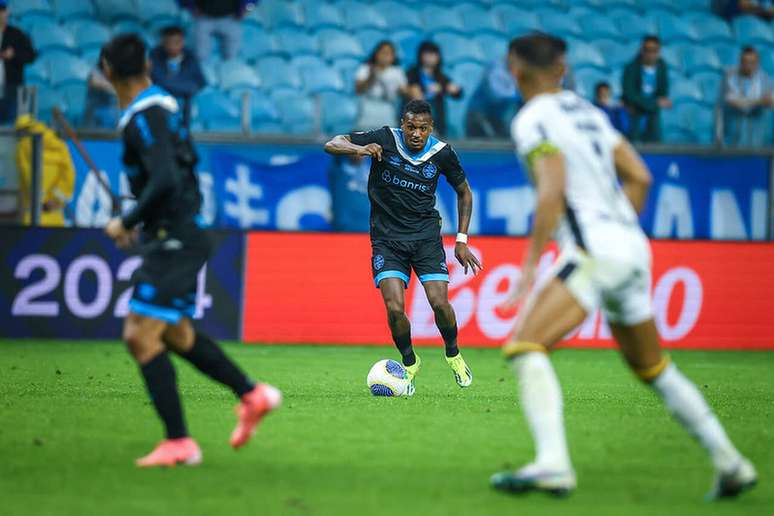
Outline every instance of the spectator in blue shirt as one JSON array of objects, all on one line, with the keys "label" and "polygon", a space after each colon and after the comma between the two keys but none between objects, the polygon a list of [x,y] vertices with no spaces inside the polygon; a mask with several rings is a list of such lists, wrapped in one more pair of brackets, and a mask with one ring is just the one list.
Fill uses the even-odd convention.
[{"label": "spectator in blue shirt", "polygon": [[471,96],[466,119],[466,133],[468,137],[510,138],[509,124],[521,102],[521,98],[514,79],[507,66],[507,59],[504,58],[496,61],[485,71],[481,81]]},{"label": "spectator in blue shirt", "polygon": [[628,134],[629,130],[629,118],[626,109],[621,105],[615,102],[612,98],[611,91],[611,87],[609,83],[603,81],[595,85],[593,104],[600,109],[605,112],[615,129],[624,134]]},{"label": "spectator in blue shirt", "polygon": [[632,141],[653,142],[661,142],[661,109],[668,109],[672,107],[669,97],[669,82],[667,65],[660,56],[661,45],[658,37],[650,35],[643,38],[641,49],[637,57],[625,67],[622,80],[622,99],[630,114],[630,127],[629,136]]},{"label": "spectator in blue shirt", "polygon": [[774,95],[770,79],[766,73],[760,69],[760,58],[756,49],[748,46],[742,50],[739,65],[728,70],[725,76],[723,92],[723,128],[725,143],[732,146],[763,146],[766,140],[765,130],[766,124],[765,118],[767,109],[774,106]]},{"label": "spectator in blue shirt", "polygon": [[151,68],[151,78],[153,82],[163,88],[176,97],[183,111],[184,124],[188,125],[190,118],[190,108],[191,98],[207,84],[200,67],[199,62],[194,53],[185,47],[184,34],[183,29],[175,25],[162,29],[162,44],[153,49],[150,54]]}]

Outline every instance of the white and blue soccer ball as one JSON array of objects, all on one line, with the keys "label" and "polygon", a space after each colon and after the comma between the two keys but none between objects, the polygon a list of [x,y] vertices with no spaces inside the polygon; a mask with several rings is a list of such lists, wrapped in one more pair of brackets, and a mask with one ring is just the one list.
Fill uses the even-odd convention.
[{"label": "white and blue soccer ball", "polygon": [[374,396],[396,397],[403,396],[412,396],[414,393],[414,387],[404,366],[395,360],[385,359],[375,363],[370,370],[367,377],[367,384],[370,391]]}]

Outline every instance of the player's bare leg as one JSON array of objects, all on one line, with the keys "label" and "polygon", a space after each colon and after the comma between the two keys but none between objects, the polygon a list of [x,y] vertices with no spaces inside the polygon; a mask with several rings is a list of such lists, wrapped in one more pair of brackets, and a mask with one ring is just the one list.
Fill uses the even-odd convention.
[{"label": "player's bare leg", "polygon": [[123,338],[130,352],[139,365],[151,399],[165,427],[167,438],[148,455],[137,460],[137,465],[142,467],[173,466],[179,463],[194,465],[201,462],[202,454],[196,442],[188,436],[183,416],[182,408],[176,383],[176,374],[162,341],[162,335],[167,327],[165,322],[152,318],[130,313],[125,320],[123,334]]},{"label": "player's bare leg", "polygon": [[192,364],[207,376],[231,389],[240,401],[236,408],[238,422],[231,438],[231,445],[235,448],[239,448],[248,442],[263,417],[281,404],[281,394],[279,390],[267,384],[256,385],[231,361],[214,341],[204,333],[196,332],[189,319],[183,318],[178,324],[166,326],[162,338],[167,347]]},{"label": "player's bare leg", "polygon": [[387,313],[388,323],[393,340],[402,358],[402,362],[413,381],[421,366],[421,361],[414,351],[411,342],[411,333],[410,322],[405,312],[405,285],[401,278],[386,278],[380,281],[379,286]]},{"label": "player's bare leg", "polygon": [[709,495],[711,499],[733,497],[755,485],[757,478],[755,470],[751,463],[742,456],[729,439],[723,427],[695,385],[680,372],[661,351],[657,330],[652,319],[633,326],[610,324],[611,330],[629,366],[640,379],[650,385],[662,399],[670,412],[690,434],[694,436],[708,452],[717,473],[715,483]]},{"label": "player's bare leg", "polygon": [[576,480],[569,456],[564,427],[562,394],[558,379],[548,357],[548,352],[570,331],[581,323],[586,317],[586,312],[560,280],[554,278],[539,292],[533,302],[528,305],[520,318],[513,336],[504,346],[503,351],[506,357],[511,360],[518,382],[521,404],[535,444],[536,460],[515,472],[503,472],[495,474],[491,480],[493,486],[501,490],[517,493],[533,490],[542,490],[558,495],[566,495],[576,487]]},{"label": "player's bare leg", "polygon": [[434,313],[436,325],[444,341],[446,359],[454,374],[455,380],[460,387],[467,387],[471,385],[473,378],[472,373],[459,351],[457,340],[458,331],[455,312],[448,299],[448,283],[444,281],[426,281],[423,285],[429,303]]}]

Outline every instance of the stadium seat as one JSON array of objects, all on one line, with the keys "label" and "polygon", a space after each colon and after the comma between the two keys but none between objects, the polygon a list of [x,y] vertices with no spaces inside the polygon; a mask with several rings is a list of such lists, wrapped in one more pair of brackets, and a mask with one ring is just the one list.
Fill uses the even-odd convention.
[{"label": "stadium seat", "polygon": [[256,10],[263,11],[263,18],[267,25],[273,29],[290,26],[293,27],[299,27],[303,26],[303,14],[299,5],[294,3],[281,0],[270,1],[265,0],[259,4]]},{"label": "stadium seat", "polygon": [[[568,15],[576,19],[581,20],[590,17],[604,18],[599,10],[587,5],[574,5],[569,8]],[[609,21],[606,23],[610,23]]]},{"label": "stadium seat", "polygon": [[595,7],[600,10],[609,8],[613,7],[620,8],[626,8],[633,11],[639,9],[639,5],[637,0],[584,0],[584,4]]},{"label": "stadium seat", "polygon": [[667,64],[671,70],[680,71],[684,70],[683,58],[682,49],[684,48],[679,45],[668,45],[661,48],[661,57]]},{"label": "stadium seat", "polygon": [[362,57],[366,54],[359,41],[350,34],[346,32],[328,29],[325,29],[317,33],[321,44],[322,54],[325,59],[333,59],[341,57],[353,57],[357,58]]},{"label": "stadium seat", "polygon": [[722,70],[723,66],[717,54],[713,48],[702,45],[694,45],[685,48],[682,54],[686,72],[691,75],[698,72],[705,71],[713,71],[718,72]]},{"label": "stadium seat", "polygon": [[408,6],[403,3],[392,0],[377,2],[374,7],[381,13],[384,13],[388,27],[394,31],[410,29],[419,30],[424,30],[422,18],[418,10]]},{"label": "stadium seat", "polygon": [[314,132],[315,128],[315,103],[307,96],[282,93],[272,93],[271,98],[273,103],[277,106],[284,129],[291,134],[298,135],[310,134]]},{"label": "stadium seat", "polygon": [[282,135],[283,131],[283,127],[281,123],[269,121],[263,122],[254,122],[251,129],[252,133],[264,135]]},{"label": "stadium seat", "polygon": [[590,101],[593,100],[595,86],[600,82],[610,82],[609,74],[601,70],[591,68],[587,68],[574,72],[574,76],[576,84],[576,93]]},{"label": "stadium seat", "polygon": [[373,49],[380,42],[384,40],[390,40],[390,34],[377,29],[370,28],[359,30],[354,33],[355,38],[360,42],[362,48],[368,52],[368,49]]},{"label": "stadium seat", "polygon": [[93,0],[99,18],[110,23],[115,23],[121,20],[138,19],[138,13],[134,1],[120,0]]},{"label": "stadium seat", "polygon": [[179,9],[175,1],[176,0],[135,0],[137,4],[138,17],[146,23],[148,23],[160,17],[173,18],[178,18],[180,14]]},{"label": "stadium seat", "polygon": [[712,143],[714,136],[714,113],[713,109],[693,102],[685,102],[683,103],[675,103],[674,111],[677,122],[679,128],[688,133],[690,140],[686,143],[703,144],[707,144]]},{"label": "stadium seat", "polygon": [[454,9],[464,22],[464,26],[466,34],[502,34],[502,27],[498,18],[489,10],[477,4],[465,3],[455,7]]},{"label": "stadium seat", "polygon": [[293,68],[300,74],[303,69],[317,70],[324,69],[329,67],[325,60],[317,55],[299,55],[290,59],[289,64]]},{"label": "stadium seat", "polygon": [[370,6],[360,3],[359,7],[345,7],[342,9],[344,13],[345,27],[352,31],[369,28],[383,30],[387,30],[387,23],[385,17],[376,9]]},{"label": "stadium seat", "polygon": [[704,100],[703,94],[701,88],[688,77],[681,77],[679,80],[675,81],[670,84],[669,95],[670,99],[675,103],[690,101],[699,102],[703,102]]},{"label": "stadium seat", "polygon": [[50,50],[63,50],[72,52],[76,52],[76,45],[73,37],[69,30],[55,23],[41,23],[33,26],[31,29],[32,38],[35,49],[40,52],[44,52]]},{"label": "stadium seat", "polygon": [[287,27],[273,31],[279,50],[290,57],[298,55],[319,55],[319,40],[313,35],[308,33],[302,29]]},{"label": "stadium seat", "polygon": [[39,86],[44,85],[48,85],[50,81],[50,71],[47,63],[39,60],[37,60],[29,66],[24,67],[24,74],[25,82],[29,85],[35,85]]},{"label": "stadium seat", "polygon": [[257,90],[251,89],[244,89],[229,95],[240,107],[244,94],[248,96],[250,119],[253,126],[270,122],[279,123],[279,114],[276,108],[269,98],[267,94]]},{"label": "stadium seat", "polygon": [[218,68],[219,84],[221,89],[227,91],[239,88],[259,88],[261,84],[258,74],[249,66],[242,61],[237,59],[222,62]]},{"label": "stadium seat", "polygon": [[484,33],[473,36],[473,40],[478,44],[479,48],[483,51],[485,56],[490,56],[490,58],[494,58],[498,56],[505,56],[507,52],[509,41],[508,37],[488,33]]},{"label": "stadium seat", "polygon": [[774,51],[770,51],[766,52],[761,52],[761,67],[768,73],[770,77],[774,77]]},{"label": "stadium seat", "polygon": [[424,22],[423,28],[428,32],[449,31],[453,31],[462,32],[465,28],[463,24],[462,19],[457,12],[449,8],[436,5],[429,5],[422,10],[422,18]]},{"label": "stadium seat", "polygon": [[199,120],[204,124],[207,129],[223,131],[234,130],[241,130],[241,125],[240,112],[236,102],[220,91],[210,88],[206,88],[194,97],[192,113],[195,119]]},{"label": "stadium seat", "polygon": [[600,15],[599,13],[591,13],[578,18],[575,18],[582,29],[583,34],[586,38],[593,39],[614,39],[618,40],[623,38],[621,30],[610,19]]},{"label": "stadium seat", "polygon": [[[411,30],[405,30],[403,31],[398,31],[392,34],[392,40],[397,48],[399,58],[404,66],[409,66],[414,64],[418,47],[424,40],[429,39],[424,33],[418,32]],[[371,53],[373,49],[366,49],[367,54]]]},{"label": "stadium seat", "polygon": [[677,15],[669,13],[669,15],[664,14],[655,21],[660,35],[663,41],[674,42],[687,41],[691,42],[700,40],[700,28],[698,28],[687,19]]},{"label": "stadium seat", "polygon": [[342,14],[336,6],[321,2],[314,2],[304,6],[305,22],[306,27],[311,30],[317,30],[325,28],[334,28],[338,29],[344,27],[344,19]]},{"label": "stadium seat", "polygon": [[354,95],[354,77],[358,68],[362,65],[362,60],[351,58],[340,58],[333,61],[331,65],[333,69],[337,71],[344,81],[344,90]]},{"label": "stadium seat", "polygon": [[97,66],[101,52],[101,48],[91,47],[81,52],[81,59],[93,66]]},{"label": "stadium seat", "polygon": [[41,88],[38,93],[38,119],[46,123],[51,123],[52,119],[52,112],[54,107],[58,108],[66,114],[67,112],[67,105],[65,97],[60,91],[49,88]]},{"label": "stadium seat", "polygon": [[434,35],[433,40],[440,46],[445,62],[450,65],[454,65],[463,62],[486,63],[487,57],[474,40],[473,40],[454,32],[441,32]]},{"label": "stadium seat", "polygon": [[256,66],[264,88],[265,90],[270,91],[280,88],[286,88],[299,89],[301,86],[301,80],[296,70],[283,58],[274,56],[270,56],[259,59]]},{"label": "stadium seat", "polygon": [[591,36],[582,29],[577,20],[567,15],[566,12],[554,10],[542,10],[539,14],[541,25],[544,31],[565,38],[569,36],[579,37],[583,32],[588,38]]},{"label": "stadium seat", "polygon": [[52,24],[57,24],[57,20],[53,13],[54,12],[41,13],[43,12],[32,12],[21,17],[17,20],[13,20],[10,22],[29,34],[31,34],[33,27],[41,25]]},{"label": "stadium seat", "polygon": [[109,29],[100,23],[96,21],[80,18],[76,18],[75,20],[67,22],[65,26],[74,37],[74,42],[78,49],[82,52],[92,48],[100,48],[111,38],[111,33]]},{"label": "stadium seat", "polygon": [[747,45],[774,45],[774,30],[762,20],[754,16],[745,15],[737,17],[732,21],[737,42]]},{"label": "stadium seat", "polygon": [[717,102],[720,98],[721,92],[723,85],[723,76],[720,72],[703,71],[692,75],[691,80],[697,85],[701,91],[704,102],[709,104]]},{"label": "stadium seat", "polygon": [[617,68],[612,71],[608,78],[608,82],[611,87],[611,91],[613,98],[620,100],[622,96],[623,87],[622,89],[623,68]]},{"label": "stadium seat", "polygon": [[70,83],[56,88],[62,95],[67,106],[68,118],[78,126],[81,122],[85,108],[87,89],[86,83]]},{"label": "stadium seat", "polygon": [[53,9],[57,17],[61,20],[73,21],[81,19],[93,20],[96,15],[96,11],[92,2],[81,0],[53,0],[52,3]]},{"label": "stadium seat", "polygon": [[622,34],[626,35],[629,40],[636,39],[641,39],[643,36],[657,33],[657,28],[651,19],[647,18],[636,12],[629,9],[614,8],[607,11],[606,15],[608,19],[615,23]]},{"label": "stadium seat", "polygon": [[253,62],[259,58],[268,55],[274,54],[278,52],[278,47],[272,34],[261,28],[255,25],[249,24],[245,24],[242,28],[242,44],[240,48],[240,53],[241,57],[248,61]]},{"label": "stadium seat", "polygon": [[332,68],[326,66],[316,69],[309,67],[304,67],[299,70],[304,86],[304,90],[309,94],[314,95],[325,92],[342,92],[344,89],[344,82],[338,72]]},{"label": "stadium seat", "polygon": [[12,15],[20,18],[26,15],[35,13],[42,14],[51,14],[51,7],[46,0],[14,0],[9,3],[11,4],[9,8]]},{"label": "stadium seat", "polygon": [[541,29],[540,20],[536,14],[512,5],[504,4],[494,6],[492,10],[495,15],[499,16],[503,27],[506,33],[511,35],[516,36],[532,31]]},{"label": "stadium seat", "polygon": [[703,41],[728,41],[730,42],[734,40],[734,36],[728,23],[720,17],[708,13],[700,12],[685,14],[685,19],[689,20],[693,26],[696,33],[700,35]]},{"label": "stadium seat", "polygon": [[209,86],[217,86],[219,82],[219,78],[217,72],[218,62],[211,60],[200,62],[200,67],[206,81]]},{"label": "stadium seat", "polygon": [[157,44],[156,42],[157,38],[151,36],[138,21],[127,19],[120,20],[112,26],[112,31],[113,35],[128,33],[135,33],[141,36],[148,47],[151,48]]},{"label": "stadium seat", "polygon": [[576,69],[584,67],[592,67],[601,70],[607,71],[607,65],[605,59],[597,48],[590,44],[580,42],[569,46],[568,52],[568,62]]},{"label": "stadium seat", "polygon": [[50,74],[49,78],[51,85],[56,87],[71,83],[81,83],[85,81],[94,65],[86,62],[80,58],[72,55],[57,52],[45,54],[41,56],[41,60],[45,59],[48,63],[49,70]]},{"label": "stadium seat", "polygon": [[[267,28],[268,24],[265,19],[265,13],[263,9],[260,9],[255,6],[252,9],[248,10],[242,18],[242,22],[243,26],[247,25],[251,25],[262,28]],[[183,13],[188,13],[189,11],[184,10]]]},{"label": "stadium seat", "polygon": [[328,135],[345,134],[351,131],[354,127],[358,112],[358,108],[357,101],[349,95],[344,95],[337,93],[327,92],[329,93],[322,93],[319,98],[321,113],[322,132]]},{"label": "stadium seat", "polygon": [[624,67],[635,58],[639,50],[640,43],[636,41],[625,43],[610,39],[601,39],[593,41],[593,45],[598,49],[605,58],[607,65],[613,69]]},{"label": "stadium seat", "polygon": [[447,97],[445,100],[446,114],[446,132],[448,137],[463,139],[466,135],[466,117],[470,101],[470,97],[464,97],[460,99],[452,99]]},{"label": "stadium seat", "polygon": [[724,67],[733,66],[739,63],[741,51],[741,47],[735,43],[725,42],[717,42],[712,44],[712,45],[721,63]]}]

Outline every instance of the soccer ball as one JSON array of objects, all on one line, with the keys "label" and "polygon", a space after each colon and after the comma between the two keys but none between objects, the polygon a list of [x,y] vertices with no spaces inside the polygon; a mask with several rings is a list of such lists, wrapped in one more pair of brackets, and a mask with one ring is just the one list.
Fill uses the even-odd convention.
[{"label": "soccer ball", "polygon": [[413,395],[414,391],[414,387],[409,378],[408,372],[401,364],[393,360],[385,359],[379,361],[373,365],[368,374],[367,379],[367,384],[371,392],[375,396],[384,396],[388,397],[407,396]]}]

